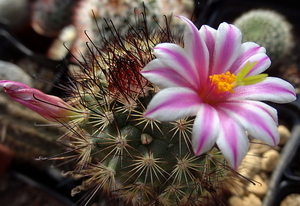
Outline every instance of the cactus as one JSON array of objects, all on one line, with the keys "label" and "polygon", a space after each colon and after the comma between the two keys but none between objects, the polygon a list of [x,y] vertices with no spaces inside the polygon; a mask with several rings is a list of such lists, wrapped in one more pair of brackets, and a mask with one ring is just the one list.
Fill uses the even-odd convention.
[{"label": "cactus", "polygon": [[47,0],[49,1],[42,0],[38,0],[32,4],[32,11],[31,24],[34,30],[39,34],[51,37],[56,37],[65,26],[71,23],[71,18],[69,17],[72,10],[73,5],[78,0]]},{"label": "cactus", "polygon": [[292,40],[291,27],[290,23],[285,20],[284,16],[274,11],[268,10],[256,9],[258,10],[252,10],[244,14],[236,19],[233,23],[235,25],[242,31],[243,35],[243,41],[253,41],[263,46],[267,49],[267,53],[270,58],[273,62],[273,65],[277,61],[281,59],[284,55],[288,53],[292,46]]},{"label": "cactus", "polygon": [[[145,9],[148,12],[147,19],[155,25],[154,21],[149,20],[154,19],[162,24],[164,20],[164,14],[170,20],[173,14],[182,15],[191,17],[194,7],[194,2],[191,0],[175,0],[145,0],[119,0],[115,1],[105,0],[37,0],[31,4],[32,10],[30,23],[33,29],[38,33],[44,36],[56,38],[56,42],[49,48],[48,55],[50,58],[57,59],[61,59],[65,54],[61,54],[62,46],[66,42],[71,43],[70,50],[76,58],[80,58],[80,54],[86,54],[86,49],[85,44],[88,40],[88,38],[84,31],[87,31],[89,37],[93,39],[97,44],[101,44],[101,38],[98,38],[98,31],[99,29],[94,21],[101,22],[102,26],[100,30],[105,31],[105,35],[110,35],[109,28],[105,26],[104,18],[109,21],[112,20],[120,32],[126,32],[126,27],[122,26],[128,22],[135,24],[136,20],[133,14],[132,16],[133,10],[137,14]],[[183,28],[181,22],[174,19],[172,25],[177,27],[180,26]]]},{"label": "cactus", "polygon": [[[70,49],[73,54],[78,58],[79,58],[78,52],[85,54],[86,49],[85,44],[88,40],[87,35],[83,32],[86,31],[89,37],[97,44],[102,44],[102,40],[98,34],[99,29],[105,34],[108,39],[111,34],[110,29],[105,23],[104,18],[108,21],[113,21],[113,23],[118,30],[118,33],[125,33],[127,28],[126,27],[127,22],[134,25],[136,21],[135,15],[132,15],[133,11],[137,14],[144,10],[147,12],[147,17],[148,23],[151,23],[153,27],[157,25],[153,19],[157,20],[161,26],[165,20],[164,15],[170,20],[173,14],[184,15],[190,17],[194,8],[193,1],[189,0],[180,1],[168,0],[145,0],[147,1],[139,0],[110,1],[106,0],[78,0],[78,1],[73,10],[72,24],[75,28],[77,37]],[[174,26],[183,28],[183,24],[177,20],[172,18],[172,25]],[[95,24],[95,21],[101,25],[100,28]]]},{"label": "cactus", "polygon": [[[120,205],[205,205],[222,204],[222,198],[226,191],[226,187],[234,187],[234,181],[241,177],[235,171],[244,155],[248,144],[245,129],[250,133],[266,132],[266,138],[260,134],[259,138],[269,141],[268,144],[275,145],[279,138],[276,134],[276,113],[264,104],[253,106],[257,111],[251,119],[263,118],[272,124],[256,124],[253,128],[245,121],[249,115],[243,116],[238,124],[234,123],[235,113],[227,116],[227,111],[220,111],[220,119],[211,123],[214,127],[202,132],[203,136],[207,137],[207,130],[217,131],[220,122],[231,121],[226,125],[230,130],[235,129],[234,135],[227,131],[231,144],[220,144],[214,139],[219,137],[218,134],[212,134],[213,140],[203,151],[200,145],[195,153],[191,144],[192,126],[196,118],[189,115],[185,118],[170,122],[166,118],[161,120],[165,122],[147,118],[146,108],[157,100],[162,91],[144,77],[142,69],[154,62],[156,66],[151,68],[153,73],[160,69],[163,74],[167,69],[163,65],[174,61],[187,63],[191,60],[187,54],[191,45],[203,46],[203,56],[214,58],[217,56],[210,38],[214,36],[213,30],[205,26],[199,30],[187,18],[180,16],[189,26],[184,39],[184,47],[179,50],[186,55],[169,52],[171,58],[166,58],[164,62],[155,63],[153,49],[158,43],[166,42],[178,44],[164,44],[178,49],[183,43],[180,30],[172,34],[166,17],[166,27],[151,21],[142,12],[141,19],[137,18],[137,24],[125,21],[127,26],[125,30],[108,21],[98,35],[101,40],[100,44],[89,38],[90,42],[86,44],[89,53],[78,60],[79,68],[70,71],[69,81],[62,88],[68,96],[63,100],[57,97],[45,94],[21,83],[2,80],[0,86],[15,100],[43,116],[48,120],[61,123],[68,131],[58,140],[68,148],[68,152],[51,159],[75,161],[74,169],[65,173],[76,179],[82,179],[82,183],[71,191],[73,195],[86,190],[92,189],[91,195],[101,192],[109,200],[113,199]],[[252,85],[257,90],[256,84],[265,80],[270,81],[265,74],[252,75],[249,71],[259,63],[265,63],[268,67],[269,59],[264,55],[265,51],[255,44],[250,43],[251,49],[255,48],[263,58],[255,62],[246,62],[242,67],[240,58],[231,58],[221,70],[227,70],[231,62],[235,64],[231,71],[221,74],[215,71],[230,55],[224,55],[218,63],[213,65],[209,81],[197,81],[196,86],[188,84],[197,97],[204,97],[198,103],[219,106],[233,92],[232,88]],[[217,32],[230,28],[236,30],[232,34],[228,33],[216,41],[216,48],[225,53],[229,44],[236,43],[237,48],[231,47],[232,56],[249,44],[240,45],[239,30],[231,25],[223,23]],[[279,80],[270,85],[277,85],[283,97],[277,99],[269,94],[268,98],[282,103],[296,100],[292,86]],[[191,70],[201,63],[197,58],[202,51],[193,55],[193,65],[181,64],[181,73],[185,74],[187,66]],[[175,94],[172,99],[168,99],[151,108],[152,112],[169,103],[174,103]],[[181,75],[174,69],[169,76],[180,82]],[[199,34],[205,34],[207,45],[202,44]],[[245,110],[248,101],[239,107],[239,111]],[[219,42],[223,43],[227,36],[229,41],[217,48]],[[232,155],[226,157],[227,149],[231,149]],[[176,108],[171,104],[168,115]],[[191,36],[197,36],[194,42],[189,40]],[[195,74],[200,77],[200,66]],[[201,88],[208,83],[209,90]],[[228,164],[220,151],[219,147],[229,162]],[[230,73],[239,69],[237,75]],[[237,151],[240,145],[244,152]],[[206,65],[212,59],[207,58]],[[241,103],[239,97],[235,103]],[[224,136],[222,129],[219,136]],[[246,92],[242,95],[247,95],[252,92]],[[239,145],[240,137],[244,138]]]},{"label": "cactus", "polygon": [[119,201],[121,205],[212,205],[219,202],[229,179],[232,181],[236,174],[227,164],[217,147],[201,156],[195,156],[191,144],[191,129],[194,119],[192,117],[178,120],[174,122],[160,122],[143,117],[146,107],[153,95],[157,92],[157,88],[140,75],[140,71],[146,64],[154,58],[153,51],[154,45],[163,42],[175,42],[179,45],[182,41],[179,33],[172,34],[169,29],[158,27],[152,31],[148,26],[144,15],[142,19],[136,26],[128,25],[128,31],[124,34],[120,34],[113,26],[108,24],[111,34],[110,40],[102,35],[103,46],[99,48],[92,41],[88,46],[89,53],[80,64],[81,69],[71,73],[70,90],[66,92],[72,95],[68,99],[72,101],[72,106],[86,110],[87,118],[63,123],[70,131],[59,141],[68,146],[73,158],[73,152],[77,153],[76,165],[73,171],[66,172],[66,174],[75,178],[84,178],[83,183],[72,190],[72,195],[93,188],[95,192],[100,191],[108,197]]}]

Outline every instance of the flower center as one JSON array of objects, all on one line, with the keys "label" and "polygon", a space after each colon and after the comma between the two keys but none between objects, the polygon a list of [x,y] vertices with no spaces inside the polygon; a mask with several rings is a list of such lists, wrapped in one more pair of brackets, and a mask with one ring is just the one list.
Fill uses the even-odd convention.
[{"label": "flower center", "polygon": [[234,93],[234,88],[237,86],[242,86],[255,84],[260,82],[266,79],[268,75],[267,74],[263,74],[253,75],[247,76],[249,73],[257,63],[258,62],[247,62],[241,70],[235,75],[228,71],[226,73],[214,75],[209,76],[213,90],[216,94],[220,94],[226,92]]},{"label": "flower center", "polygon": [[228,71],[224,74],[213,75],[209,76],[209,78],[210,80],[216,93],[219,94],[225,92],[229,92],[234,93],[234,91],[233,89],[235,85],[236,75],[233,74]]}]

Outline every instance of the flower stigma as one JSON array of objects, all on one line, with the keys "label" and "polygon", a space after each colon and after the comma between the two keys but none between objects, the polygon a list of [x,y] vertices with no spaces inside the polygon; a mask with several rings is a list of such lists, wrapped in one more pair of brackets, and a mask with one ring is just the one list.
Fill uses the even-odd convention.
[{"label": "flower stigma", "polygon": [[252,85],[261,82],[266,79],[268,75],[266,74],[265,73],[251,76],[247,76],[251,70],[255,67],[258,62],[247,62],[245,65],[236,76],[236,78],[235,85],[237,86]]}]

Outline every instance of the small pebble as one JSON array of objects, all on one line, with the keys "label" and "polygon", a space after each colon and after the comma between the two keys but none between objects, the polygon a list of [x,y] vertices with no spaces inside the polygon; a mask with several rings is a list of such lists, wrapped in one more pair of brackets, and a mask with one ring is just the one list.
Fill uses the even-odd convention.
[{"label": "small pebble", "polygon": [[240,181],[238,181],[234,182],[234,183],[230,185],[231,181],[229,184],[228,182],[228,188],[230,192],[233,196],[241,196],[245,195],[245,185],[244,183]]},{"label": "small pebble", "polygon": [[239,196],[233,196],[229,198],[229,206],[244,206],[243,199]]},{"label": "small pebble", "polygon": [[[260,171],[261,163],[261,157],[259,157],[255,154],[251,153],[248,152],[248,153],[244,159],[243,160],[238,170],[238,171],[242,176],[253,179],[255,175]],[[248,180],[245,180],[245,184],[247,181]]]},{"label": "small pebble", "polygon": [[291,194],[289,195],[283,199],[283,200],[280,204],[280,206],[299,206],[300,204],[300,194]]},{"label": "small pebble", "polygon": [[268,188],[267,185],[259,175],[255,175],[255,177],[253,178],[255,185],[254,184],[250,182],[247,187],[246,189],[251,193],[255,194],[257,197],[262,198],[263,198],[266,193]]},{"label": "small pebble", "polygon": [[261,169],[264,171],[268,172],[272,172],[275,168],[279,159],[279,154],[276,150],[272,149],[273,150],[270,150],[264,153],[261,161]]},{"label": "small pebble", "polygon": [[249,153],[250,152],[258,155],[262,155],[265,152],[271,149],[272,147],[268,145],[263,141],[258,140],[254,140],[250,147]]},{"label": "small pebble", "polygon": [[244,197],[243,206],[261,206],[262,204],[262,200],[261,202],[260,198],[255,195],[251,193],[248,195],[250,196]]},{"label": "small pebble", "polygon": [[278,127],[278,131],[280,135],[280,140],[279,145],[284,145],[291,135],[291,134],[288,128],[282,125],[279,125]]}]

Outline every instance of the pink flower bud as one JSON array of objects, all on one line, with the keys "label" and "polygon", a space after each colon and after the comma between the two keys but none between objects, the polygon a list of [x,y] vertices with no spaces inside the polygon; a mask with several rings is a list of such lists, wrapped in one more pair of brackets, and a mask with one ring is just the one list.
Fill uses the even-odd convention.
[{"label": "pink flower bud", "polygon": [[59,121],[64,122],[68,122],[73,119],[81,113],[82,113],[60,98],[52,95],[48,95],[36,89],[30,87],[22,83],[18,82],[11,81],[5,80],[0,80],[0,84],[4,89],[5,92],[15,101],[23,105],[36,112],[42,116],[46,119],[53,122]]}]

